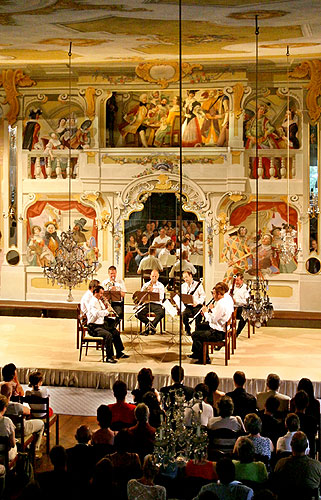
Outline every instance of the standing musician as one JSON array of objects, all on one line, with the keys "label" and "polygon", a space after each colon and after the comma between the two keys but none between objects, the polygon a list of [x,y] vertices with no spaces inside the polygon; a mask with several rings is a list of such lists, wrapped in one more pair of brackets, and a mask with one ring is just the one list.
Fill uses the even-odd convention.
[{"label": "standing musician", "polygon": [[117,277],[117,270],[115,266],[111,265],[108,269],[108,279],[104,280],[102,284],[106,291],[120,291],[121,295],[121,301],[111,301],[111,305],[117,315],[115,322],[115,326],[117,326],[123,318],[123,303],[126,291],[125,284],[123,280]]},{"label": "standing musician", "polygon": [[105,361],[109,363],[116,363],[113,354],[113,344],[116,351],[116,358],[129,358],[123,351],[124,348],[120,336],[119,332],[114,325],[114,320],[109,320],[108,316],[112,309],[111,305],[103,297],[104,288],[101,286],[96,286],[93,291],[93,297],[89,304],[87,312],[87,324],[88,332],[91,336],[95,337],[99,336],[104,337],[104,346],[106,354]]},{"label": "standing musician", "polygon": [[[225,337],[225,324],[230,318],[233,312],[233,306],[228,301],[224,300],[225,288],[220,284],[216,284],[212,291],[213,297],[215,304],[210,304],[208,307],[204,305],[202,308],[202,312],[209,325],[207,329],[196,330],[192,335],[193,342],[192,349],[192,354],[188,357],[198,360],[195,362],[202,364],[203,346],[203,342],[208,341],[223,341]],[[209,358],[205,362],[210,363]]]},{"label": "standing musician", "polygon": [[230,293],[233,299],[234,304],[237,309],[236,317],[239,321],[236,333],[236,337],[241,333],[247,321],[242,317],[243,306],[245,306],[247,302],[249,296],[249,292],[246,285],[243,280],[243,273],[238,272],[235,277],[234,282],[230,290]]},{"label": "standing musician", "polygon": [[[151,273],[150,277],[150,281],[146,282],[141,289],[142,292],[153,292],[159,294],[159,301],[155,302],[150,302],[144,305],[137,315],[136,317],[146,325],[146,329],[143,333],[144,335],[155,334],[157,325],[161,320],[164,317],[165,313],[163,306],[161,305],[164,299],[165,292],[164,285],[158,281],[159,273],[155,268]],[[150,322],[148,318],[150,312],[155,314],[155,318]]]},{"label": "standing musician", "polygon": [[[185,329],[186,335],[191,335],[191,327],[189,323],[190,318],[194,318],[194,317],[200,310],[206,299],[206,295],[203,286],[201,282],[194,281],[192,272],[186,269],[183,273],[184,284],[182,284],[181,289],[182,294],[188,294],[193,296],[193,304],[188,304],[185,309],[183,313],[183,322]],[[199,326],[202,321],[202,315],[198,314],[195,319],[196,325],[196,330],[198,330]]]}]

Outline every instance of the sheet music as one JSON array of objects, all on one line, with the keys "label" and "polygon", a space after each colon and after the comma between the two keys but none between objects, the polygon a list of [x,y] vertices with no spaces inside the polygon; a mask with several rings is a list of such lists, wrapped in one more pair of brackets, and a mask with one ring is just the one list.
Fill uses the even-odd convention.
[{"label": "sheet music", "polygon": [[[179,310],[180,308],[180,298],[178,294],[176,294],[173,298],[174,301],[178,308]],[[186,308],[183,302],[181,304],[181,312],[183,313]]]}]

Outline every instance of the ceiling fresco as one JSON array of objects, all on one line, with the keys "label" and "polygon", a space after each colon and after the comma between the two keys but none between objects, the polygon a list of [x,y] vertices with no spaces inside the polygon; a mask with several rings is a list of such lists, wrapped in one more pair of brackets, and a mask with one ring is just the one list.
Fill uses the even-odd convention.
[{"label": "ceiling fresco", "polygon": [[[73,57],[75,65],[97,65],[112,62],[118,64],[156,59],[173,60],[178,55],[178,0],[0,0],[0,65],[4,67],[37,63],[41,65],[60,64],[66,61],[69,41],[73,41]],[[317,58],[321,55],[321,0],[259,0],[182,0],[182,45],[183,59],[195,62],[228,62],[253,61],[255,48],[254,14],[259,14],[260,36],[260,57],[268,60],[285,61],[285,49],[289,44],[292,62],[306,57]]]}]

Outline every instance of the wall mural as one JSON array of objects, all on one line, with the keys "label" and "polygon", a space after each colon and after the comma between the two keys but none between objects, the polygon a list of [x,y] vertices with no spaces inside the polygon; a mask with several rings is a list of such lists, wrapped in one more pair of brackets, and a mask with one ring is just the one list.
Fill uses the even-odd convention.
[{"label": "wall mural", "polygon": [[[69,224],[69,201],[38,201],[27,209],[27,249],[26,256],[28,265],[33,266],[44,266],[55,262],[55,258],[60,246],[60,236],[62,231],[68,230]],[[71,211],[71,227],[73,230],[74,239],[78,245],[84,246],[87,250],[86,258],[90,262],[97,259],[98,255],[97,238],[96,214],[95,210],[76,201],[71,201],[70,205]]]},{"label": "wall mural", "polygon": [[[234,229],[226,235],[223,248],[221,255],[221,260],[227,264],[227,269],[225,275],[225,279],[231,278],[233,274],[239,271],[252,275],[256,275],[256,231],[255,233],[256,202],[252,201],[246,205],[239,206],[231,213],[230,222]],[[259,231],[258,254],[258,267],[260,274],[265,276],[274,275],[282,273],[292,273],[297,267],[297,263],[294,259],[289,263],[285,263],[280,252],[281,246],[281,237],[280,233],[282,228],[287,226],[287,205],[283,202],[275,202],[263,201],[259,203]],[[295,229],[297,229],[297,214],[296,210],[290,207],[289,216],[289,224]]]}]

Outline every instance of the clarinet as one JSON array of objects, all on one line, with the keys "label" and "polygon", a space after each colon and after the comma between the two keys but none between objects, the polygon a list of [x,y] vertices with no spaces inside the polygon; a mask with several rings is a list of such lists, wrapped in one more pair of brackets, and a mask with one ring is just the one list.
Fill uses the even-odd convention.
[{"label": "clarinet", "polygon": [[[190,326],[196,318],[202,311],[202,309],[200,309],[189,322]],[[212,303],[214,302],[214,298],[211,298],[209,302],[206,305],[204,302],[203,306],[205,305],[207,307]]]}]

